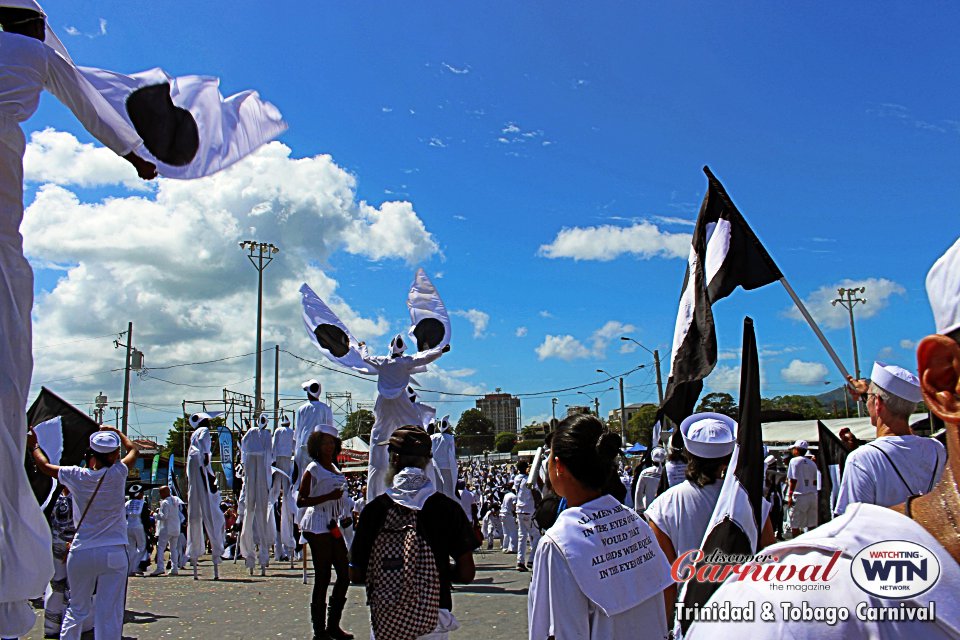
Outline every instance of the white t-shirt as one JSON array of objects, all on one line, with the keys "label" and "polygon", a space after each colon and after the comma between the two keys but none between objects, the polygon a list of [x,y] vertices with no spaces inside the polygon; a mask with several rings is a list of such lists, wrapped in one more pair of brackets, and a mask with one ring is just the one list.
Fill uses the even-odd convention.
[{"label": "white t-shirt", "polygon": [[[109,467],[96,470],[75,466],[60,467],[58,478],[59,482],[68,488],[73,496],[73,516],[75,524],[79,523],[88,504],[90,505],[81,525],[78,529],[71,550],[77,550],[127,544],[127,527],[125,506],[125,491],[128,468],[124,463],[118,461]],[[103,482],[92,503],[90,501],[102,476]]]},{"label": "white t-shirt", "polygon": [[667,479],[669,487],[675,486],[685,481],[685,477],[687,465],[685,462],[666,461],[665,466],[667,474]]},{"label": "white t-shirt", "polygon": [[850,503],[861,502],[887,507],[903,503],[910,495],[927,493],[941,479],[947,454],[942,444],[935,439],[912,435],[882,437],[851,452],[847,458],[836,502],[835,514],[842,514]]},{"label": "white t-shirt", "polygon": [[535,503],[531,489],[526,482],[527,478],[527,474],[517,474],[513,481],[513,489],[517,496],[516,503],[516,511],[520,513],[533,514],[535,507]]},{"label": "white t-shirt", "polygon": [[659,530],[668,536],[678,557],[687,551],[700,548],[702,542],[721,491],[723,480],[718,480],[702,488],[687,480],[667,490],[653,501],[643,514],[647,520],[655,524]]},{"label": "white t-shirt", "polygon": [[466,515],[468,520],[472,522],[473,516],[472,506],[477,502],[475,495],[469,489],[465,488],[461,492],[459,500],[460,504]]},{"label": "white t-shirt", "polygon": [[[557,640],[632,640],[636,638],[662,639],[668,636],[662,592],[672,581],[668,565],[647,524],[627,507],[619,506],[611,496],[603,496],[580,507],[585,510],[604,508],[609,527],[632,517],[637,520],[622,527],[623,533],[638,528],[637,533],[625,541],[599,532],[589,542],[598,543],[607,535],[609,548],[604,544],[591,553],[586,553],[577,565],[587,574],[605,569],[608,575],[592,582],[587,575],[577,578],[564,549],[575,552],[579,546],[589,547],[582,540],[580,545],[560,542],[558,528],[576,526],[579,515],[565,521],[562,515],[540,541],[535,555],[533,577],[529,590],[528,605],[529,640],[545,640],[552,635]],[[605,614],[602,607],[584,593],[584,588],[595,590],[600,598],[606,598],[606,606],[621,608],[632,599],[640,601],[625,610],[611,615]],[[613,557],[598,564],[591,556]],[[578,532],[574,532],[570,541],[575,544]],[[604,580],[610,580],[612,584],[606,590]],[[611,566],[620,569],[613,573]]]},{"label": "white t-shirt", "polygon": [[[730,637],[730,629],[736,629],[736,636],[753,640],[849,640],[855,638],[875,640],[939,640],[960,637],[960,568],[947,551],[922,527],[910,519],[888,509],[868,504],[853,504],[843,515],[793,540],[768,547],[762,553],[779,557],[782,564],[798,567],[813,565],[826,566],[836,549],[843,552],[826,583],[830,590],[792,591],[772,591],[768,582],[738,581],[735,573],[711,598],[710,603],[730,602],[732,607],[753,601],[756,614],[753,622],[729,622],[693,623],[684,640],[708,640]],[[905,600],[880,599],[865,592],[852,581],[851,572],[852,558],[867,545],[888,540],[903,540],[919,544],[934,552],[940,561],[941,573],[939,580],[929,591]],[[905,621],[860,621],[855,612],[861,602],[870,607],[898,608],[902,601],[909,607],[924,607],[935,601],[936,620],[931,622]],[[830,626],[824,622],[783,620],[781,602],[790,602],[801,607],[801,599],[810,607],[844,607],[850,611],[849,619]],[[765,603],[773,604],[774,621],[761,621],[760,614]],[[802,584],[795,578],[793,584]]]},{"label": "white t-shirt", "polygon": [[634,498],[634,507],[637,511],[642,513],[655,499],[661,476],[661,472],[658,465],[654,465],[643,470],[639,477]]},{"label": "white t-shirt", "polygon": [[794,495],[816,494],[818,485],[818,470],[816,464],[811,460],[802,456],[795,456],[790,461],[788,466],[787,475],[788,480],[796,480],[795,488],[793,491]]},{"label": "white t-shirt", "polygon": [[504,495],[501,507],[501,517],[505,518],[514,519],[516,506],[516,494],[509,491]]}]

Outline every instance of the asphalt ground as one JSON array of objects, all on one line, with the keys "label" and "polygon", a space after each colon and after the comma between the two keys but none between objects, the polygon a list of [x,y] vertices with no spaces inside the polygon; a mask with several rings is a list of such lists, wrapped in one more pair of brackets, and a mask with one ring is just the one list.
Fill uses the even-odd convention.
[{"label": "asphalt ground", "polygon": [[[212,567],[207,556],[200,563],[200,580],[194,581],[189,567],[177,576],[131,577],[128,582],[124,638],[153,639],[202,638],[208,640],[238,640],[258,638],[312,639],[309,605],[313,581],[311,571],[308,585],[303,584],[302,567],[290,568],[289,563],[271,565],[265,577],[249,575],[242,562],[223,561],[219,581],[212,581]],[[520,640],[527,636],[527,592],[531,574],[516,571],[515,555],[496,550],[475,552],[477,575],[472,585],[455,585],[454,613],[462,625],[460,630],[451,634],[451,639]],[[363,587],[351,585],[341,626],[361,640],[369,638],[370,622]],[[42,610],[38,610],[37,622],[27,639],[43,639]]]}]

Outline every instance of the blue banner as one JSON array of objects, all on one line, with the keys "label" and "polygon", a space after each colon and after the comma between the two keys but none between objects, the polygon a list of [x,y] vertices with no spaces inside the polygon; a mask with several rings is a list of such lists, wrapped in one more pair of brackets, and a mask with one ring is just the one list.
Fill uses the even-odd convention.
[{"label": "blue banner", "polygon": [[177,495],[176,487],[174,481],[174,456],[171,452],[168,462],[168,466],[167,483],[170,488],[172,495]]},{"label": "blue banner", "polygon": [[220,427],[219,431],[220,445],[220,458],[224,474],[228,487],[233,491],[234,481],[234,466],[233,462],[234,458],[233,437],[229,429],[225,427]]}]

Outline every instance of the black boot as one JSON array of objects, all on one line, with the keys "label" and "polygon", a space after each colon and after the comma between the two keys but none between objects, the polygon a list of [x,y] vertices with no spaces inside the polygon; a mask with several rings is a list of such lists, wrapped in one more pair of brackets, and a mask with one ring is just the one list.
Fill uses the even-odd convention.
[{"label": "black boot", "polygon": [[331,598],[329,602],[326,634],[332,640],[354,640],[354,635],[345,631],[340,628],[340,623],[344,607],[346,603],[346,598]]},{"label": "black boot", "polygon": [[313,630],[313,640],[330,640],[330,636],[328,635],[324,626],[326,610],[325,604],[321,604],[316,606],[311,603],[311,618]]}]

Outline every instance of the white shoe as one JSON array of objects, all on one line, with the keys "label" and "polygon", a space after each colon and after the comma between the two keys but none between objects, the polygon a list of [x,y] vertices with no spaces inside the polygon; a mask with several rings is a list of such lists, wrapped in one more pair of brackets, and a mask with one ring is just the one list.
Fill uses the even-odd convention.
[{"label": "white shoe", "polygon": [[166,573],[165,575],[170,576],[175,576],[179,575],[179,574],[178,570],[174,569]]}]

